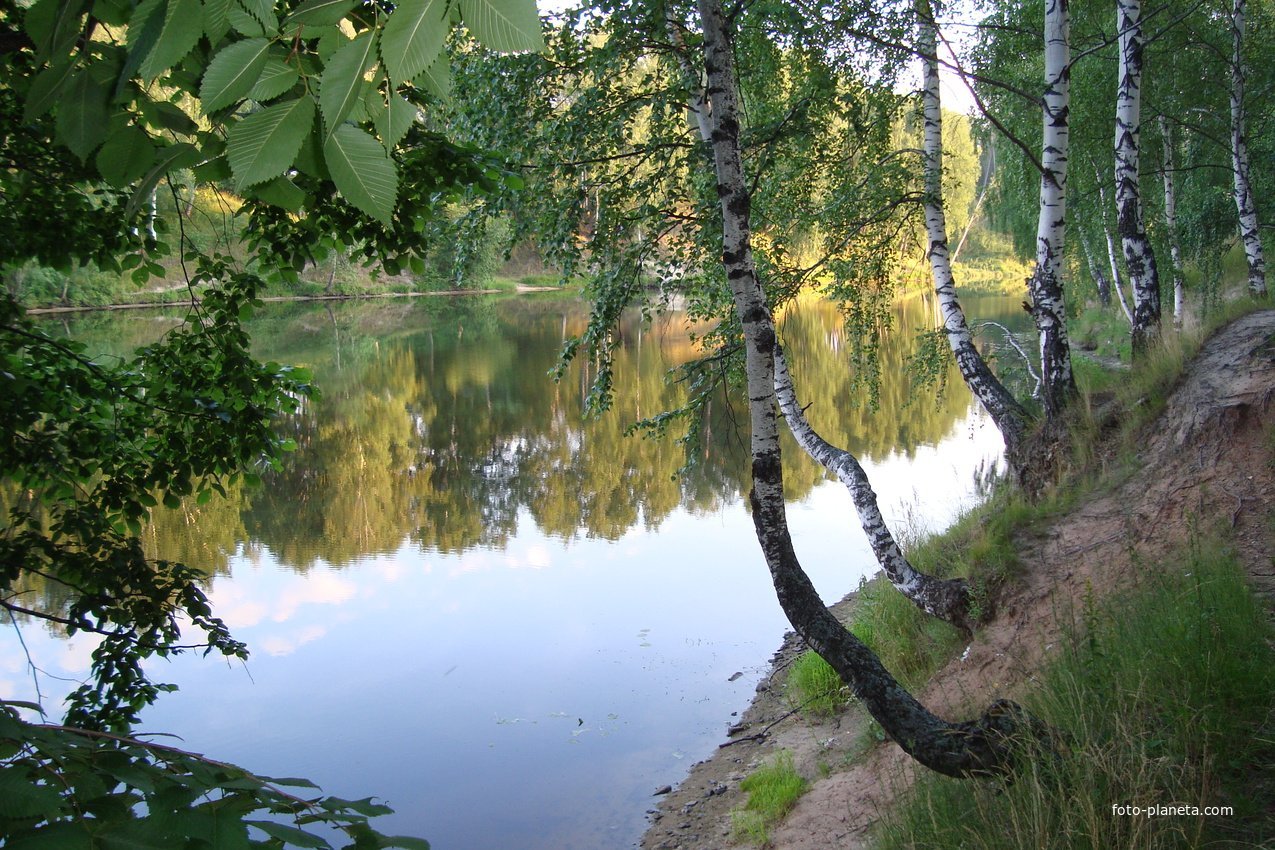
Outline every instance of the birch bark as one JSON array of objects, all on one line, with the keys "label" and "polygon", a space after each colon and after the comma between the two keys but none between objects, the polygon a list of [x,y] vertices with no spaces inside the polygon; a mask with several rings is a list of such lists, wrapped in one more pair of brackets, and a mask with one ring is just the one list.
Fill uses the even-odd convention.
[{"label": "birch bark", "polygon": [[776,404],[775,373],[776,335],[773,320],[760,284],[751,245],[751,199],[742,164],[737,83],[726,16],[719,0],[697,0],[703,27],[710,141],[723,220],[722,259],[745,340],[745,364],[751,438],[751,501],[755,530],[783,609],[798,633],[833,666],[888,735],[923,765],[951,776],[1004,772],[1013,760],[1011,738],[1025,728],[1036,733],[1039,725],[1017,705],[998,700],[978,720],[953,724],[936,717],[900,686],[868,648],[839,623],[823,603],[797,559],[786,520]]},{"label": "birch bark", "polygon": [[1231,119],[1231,138],[1234,197],[1238,212],[1240,234],[1247,260],[1249,289],[1254,296],[1264,296],[1266,292],[1266,279],[1264,255],[1258,228],[1258,222],[1251,182],[1251,170],[1245,128],[1244,96],[1245,76],[1242,49],[1246,26],[1246,0],[1234,0],[1231,12],[1232,49],[1230,103]]},{"label": "birch bark", "polygon": [[1045,0],[1045,75],[1041,190],[1037,240],[1036,268],[1029,282],[1033,318],[1039,333],[1043,390],[1042,397],[1047,421],[1054,422],[1077,394],[1071,363],[1063,297],[1062,266],[1065,233],[1066,187],[1069,145],[1070,72],[1070,26],[1067,0]]},{"label": "birch bark", "polygon": [[1119,61],[1116,109],[1115,158],[1117,228],[1133,293],[1132,330],[1132,347],[1135,358],[1144,353],[1159,333],[1161,318],[1160,286],[1155,258],[1145,228],[1140,194],[1139,169],[1141,116],[1140,110],[1145,41],[1142,28],[1141,0],[1117,0],[1117,25],[1119,36]]},{"label": "birch bark", "polygon": [[1006,444],[1006,454],[1012,468],[1021,475],[1024,459],[1024,442],[1027,432],[1028,414],[991,371],[975,345],[957,296],[948,243],[942,185],[942,114],[937,52],[937,29],[928,0],[918,0],[919,48],[923,71],[922,101],[924,126],[923,155],[925,185],[924,210],[929,245],[928,254],[935,288],[944,324],[944,331],[964,382],[998,427]]},{"label": "birch bark", "polygon": [[1173,319],[1175,327],[1181,328],[1183,322],[1185,305],[1184,278],[1181,244],[1177,227],[1175,174],[1176,166],[1175,147],[1172,129],[1167,119],[1162,115],[1159,119],[1163,150],[1162,163],[1162,178],[1164,194],[1164,216],[1167,239],[1169,243],[1173,292]]}]

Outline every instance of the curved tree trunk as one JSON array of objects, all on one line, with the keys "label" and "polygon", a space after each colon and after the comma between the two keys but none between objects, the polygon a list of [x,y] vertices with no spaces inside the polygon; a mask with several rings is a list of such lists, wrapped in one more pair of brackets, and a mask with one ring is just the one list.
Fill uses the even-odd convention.
[{"label": "curved tree trunk", "polygon": [[1112,275],[1112,285],[1122,311],[1131,326],[1133,322],[1133,316],[1124,293],[1124,285],[1121,274],[1113,237],[1108,220],[1107,194],[1102,175],[1095,168],[1096,184],[1098,188],[1102,227],[1106,245],[1107,254]]},{"label": "curved tree trunk", "polygon": [[1117,227],[1133,292],[1132,348],[1135,358],[1143,354],[1159,334],[1161,321],[1160,286],[1154,253],[1146,233],[1140,196],[1139,169],[1141,117],[1140,108],[1145,41],[1142,28],[1141,0],[1117,0],[1117,26],[1119,34],[1120,59],[1118,73],[1115,149]]},{"label": "curved tree trunk", "polygon": [[1025,409],[1008,391],[989,368],[975,345],[957,296],[948,245],[942,186],[942,115],[937,53],[937,29],[928,0],[918,0],[919,34],[918,51],[922,59],[923,73],[922,99],[924,122],[923,153],[925,185],[924,210],[929,245],[928,256],[948,342],[965,384],[994,421],[1005,442],[1007,459],[1020,479],[1024,465],[1024,442],[1027,435],[1029,418]]},{"label": "curved tree trunk", "polygon": [[1246,0],[1234,0],[1231,15],[1232,50],[1230,104],[1231,118],[1231,139],[1234,195],[1239,217],[1239,229],[1247,260],[1249,289],[1254,296],[1264,296],[1266,292],[1265,264],[1251,182],[1251,171],[1245,129],[1244,96],[1245,74],[1242,52],[1242,46],[1245,33]]},{"label": "curved tree trunk", "polygon": [[942,579],[917,571],[906,558],[891,533],[880,511],[876,495],[864,470],[852,453],[829,444],[810,426],[799,403],[781,346],[776,344],[774,351],[774,384],[779,407],[798,444],[814,459],[837,476],[850,493],[862,527],[881,568],[896,589],[928,614],[948,622],[969,634],[979,622],[971,616],[970,588],[963,579]]},{"label": "curved tree trunk", "polygon": [[751,444],[751,501],[755,530],[782,607],[797,632],[830,663],[880,725],[909,754],[927,767],[952,776],[1004,772],[1013,760],[1012,736],[1032,721],[1013,703],[997,702],[978,720],[955,725],[936,717],[904,690],[863,643],[854,637],[826,608],[797,560],[786,520],[775,386],[776,331],[758,276],[751,246],[750,220],[751,200],[742,165],[737,85],[726,18],[719,0],[697,0],[703,28],[711,145],[723,220],[722,259],[744,336]]},{"label": "curved tree trunk", "polygon": [[1066,188],[1069,142],[1070,66],[1070,32],[1067,0],[1045,0],[1045,80],[1043,118],[1042,174],[1037,243],[1036,269],[1029,281],[1032,313],[1040,338],[1042,394],[1047,422],[1054,423],[1078,393],[1072,370],[1063,297],[1062,266],[1065,232]]},{"label": "curved tree trunk", "polygon": [[1162,170],[1162,178],[1164,191],[1164,216],[1167,239],[1169,243],[1173,290],[1173,319],[1175,327],[1181,328],[1183,322],[1185,305],[1184,282],[1181,243],[1178,231],[1176,214],[1175,159],[1175,148],[1172,129],[1167,119],[1161,114],[1159,121],[1163,147]]},{"label": "curved tree trunk", "polygon": [[1105,274],[1096,261],[1088,235],[1082,231],[1080,235],[1080,239],[1090,275],[1094,281],[1097,289],[1100,305],[1105,308],[1110,307],[1112,302],[1111,291],[1111,285]]}]

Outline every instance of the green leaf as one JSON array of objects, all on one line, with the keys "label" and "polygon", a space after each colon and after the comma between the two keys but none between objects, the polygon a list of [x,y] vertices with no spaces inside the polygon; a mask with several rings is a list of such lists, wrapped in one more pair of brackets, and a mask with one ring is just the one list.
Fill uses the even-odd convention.
[{"label": "green leaf", "polygon": [[72,50],[82,31],[82,18],[86,5],[85,0],[41,0],[28,10],[23,21],[24,27],[36,47],[37,55],[42,58],[60,59]]},{"label": "green leaf", "polygon": [[155,158],[156,149],[147,133],[133,125],[129,125],[111,134],[98,152],[96,160],[98,171],[107,182],[118,188],[123,188],[145,175]]},{"label": "green leaf", "polygon": [[237,0],[240,6],[262,25],[267,33],[277,32],[278,21],[274,13],[272,0]]},{"label": "green leaf", "polygon": [[267,821],[253,820],[245,820],[244,823],[288,844],[302,848],[330,848],[331,846],[325,839],[292,826]]},{"label": "green leaf", "polygon": [[488,49],[504,52],[541,51],[545,48],[536,6],[532,0],[459,0],[459,8],[464,22],[474,36]]},{"label": "green leaf", "polygon": [[161,148],[154,164],[135,190],[125,210],[124,217],[126,221],[131,220],[143,204],[149,201],[151,193],[160,180],[170,171],[194,167],[202,159],[199,150],[186,142]]},{"label": "green leaf", "polygon": [[254,187],[249,191],[251,195],[273,205],[292,212],[299,212],[306,200],[306,194],[286,177],[280,176],[270,181]]},{"label": "green leaf", "polygon": [[423,71],[413,79],[413,85],[433,95],[442,102],[450,102],[451,94],[451,74],[450,61],[446,53],[441,54]]},{"label": "green leaf", "polygon": [[59,64],[55,64],[41,71],[34,79],[27,93],[23,116],[24,122],[33,122],[45,114],[56,105],[67,83],[73,76],[76,66],[74,59],[67,59]]},{"label": "green leaf", "polygon": [[307,0],[289,14],[285,21],[285,26],[292,24],[299,24],[307,26],[328,26],[337,24],[358,4],[360,0]]},{"label": "green leaf", "polygon": [[268,57],[262,69],[259,78],[248,94],[249,98],[262,102],[271,100],[287,92],[295,85],[299,78],[299,73],[295,68],[276,57]]},{"label": "green leaf", "polygon": [[171,131],[183,135],[193,135],[198,129],[196,122],[177,105],[168,101],[141,102],[141,109],[143,117],[150,126]]},{"label": "green leaf", "polygon": [[396,93],[391,93],[385,106],[374,117],[374,125],[388,154],[401,141],[418,115],[417,109]]},{"label": "green leaf", "polygon": [[324,157],[334,183],[345,200],[361,211],[387,225],[391,223],[397,192],[397,174],[393,161],[388,158],[379,142],[364,131],[351,125],[341,125],[330,134],[324,146]]},{"label": "green leaf", "polygon": [[157,41],[142,63],[140,70],[143,80],[152,80],[182,60],[195,46],[203,33],[203,12],[200,0],[168,0],[163,26]]},{"label": "green leaf", "polygon": [[215,46],[220,43],[230,29],[229,14],[233,0],[204,0],[204,28],[210,44]]},{"label": "green leaf", "polygon": [[256,84],[266,63],[271,42],[263,37],[230,44],[219,52],[209,64],[200,87],[201,107],[205,115],[235,103],[244,97]]},{"label": "green leaf", "polygon": [[128,23],[134,5],[128,0],[94,0],[92,7],[93,17],[100,22],[114,26],[122,26]]},{"label": "green leaf", "polygon": [[421,838],[406,836],[386,836],[380,845],[384,848],[391,847],[404,848],[404,850],[431,850],[431,846],[429,842]]},{"label": "green leaf", "polygon": [[449,29],[446,0],[404,0],[395,9],[385,23],[381,41],[381,54],[393,85],[410,81],[427,68],[440,54]]},{"label": "green leaf", "polygon": [[196,181],[202,183],[214,183],[231,179],[234,175],[225,156],[217,156],[209,159],[191,168]]},{"label": "green leaf", "polygon": [[6,839],[5,850],[93,850],[94,845],[83,821],[75,822],[62,821]]},{"label": "green leaf", "polygon": [[107,106],[109,91],[86,69],[74,75],[67,86],[66,94],[58,108],[56,125],[59,139],[84,162],[88,157],[105,139],[109,114]]},{"label": "green leaf", "polygon": [[227,20],[234,31],[249,38],[266,36],[267,30],[258,19],[236,4],[229,6],[227,14]]},{"label": "green leaf", "polygon": [[364,75],[370,65],[375,60],[376,32],[369,29],[338,50],[327,63],[320,83],[319,102],[328,132],[332,132],[346,117],[358,102],[365,82]]},{"label": "green leaf", "polygon": [[227,155],[239,189],[247,188],[281,175],[291,166],[313,122],[314,102],[310,97],[305,96],[272,106],[243,119],[229,129],[227,137]]}]

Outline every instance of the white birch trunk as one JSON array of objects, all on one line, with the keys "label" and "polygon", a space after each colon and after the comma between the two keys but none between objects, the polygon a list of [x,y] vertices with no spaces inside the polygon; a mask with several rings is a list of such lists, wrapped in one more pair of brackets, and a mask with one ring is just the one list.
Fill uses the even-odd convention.
[{"label": "white birch trunk", "polygon": [[751,201],[742,165],[737,84],[726,18],[719,0],[697,0],[703,27],[710,139],[722,216],[722,260],[744,337],[746,378],[751,436],[751,505],[756,534],[785,614],[806,643],[828,661],[889,736],[917,761],[932,769],[953,776],[1006,771],[1013,762],[1014,736],[1039,731],[1039,724],[1012,702],[998,701],[978,720],[954,724],[936,717],[897,683],[873,653],[828,611],[798,561],[786,520],[776,406],[775,365],[777,342],[773,320],[759,281],[750,242]]},{"label": "white birch trunk", "polygon": [[1246,0],[1234,0],[1231,15],[1232,49],[1230,102],[1231,120],[1231,138],[1234,197],[1238,212],[1240,234],[1247,260],[1249,289],[1254,296],[1263,296],[1267,293],[1264,255],[1258,228],[1258,221],[1251,183],[1251,172],[1245,128],[1244,97],[1245,75],[1242,48],[1246,25]]},{"label": "white birch trunk", "polygon": [[1119,60],[1116,110],[1115,157],[1117,228],[1133,293],[1132,345],[1135,358],[1144,353],[1159,333],[1161,318],[1160,287],[1154,254],[1145,230],[1140,194],[1139,169],[1141,117],[1140,112],[1145,43],[1141,15],[1141,0],[1117,0],[1117,25],[1119,36]]},{"label": "white birch trunk", "polygon": [[925,187],[924,210],[929,245],[928,256],[947,340],[963,379],[970,391],[993,419],[1005,440],[1007,457],[1017,473],[1021,472],[1028,417],[1025,410],[996,377],[986,363],[975,345],[957,296],[948,243],[942,186],[942,159],[943,155],[941,98],[937,53],[937,28],[927,1],[918,0],[919,48],[923,69],[922,103],[924,124],[923,153]]},{"label": "white birch trunk", "polygon": [[1067,0],[1045,0],[1045,80],[1043,118],[1042,174],[1035,271],[1029,282],[1033,318],[1039,333],[1044,406],[1047,420],[1054,422],[1077,393],[1072,371],[1063,297],[1062,266],[1065,234],[1066,186],[1069,146],[1070,30]]},{"label": "white birch trunk", "polygon": [[1184,319],[1185,301],[1182,253],[1176,218],[1175,151],[1172,128],[1165,116],[1160,116],[1159,121],[1163,147],[1162,168],[1162,178],[1164,194],[1164,215],[1167,239],[1169,243],[1174,301],[1173,306],[1173,319],[1175,327],[1181,328]]}]

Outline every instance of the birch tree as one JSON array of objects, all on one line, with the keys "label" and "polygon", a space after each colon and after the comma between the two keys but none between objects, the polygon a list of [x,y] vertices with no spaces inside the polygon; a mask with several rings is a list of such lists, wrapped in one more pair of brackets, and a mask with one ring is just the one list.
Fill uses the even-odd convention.
[{"label": "birch tree", "polygon": [[1017,470],[1023,468],[1029,422],[1028,413],[991,371],[975,345],[957,296],[949,249],[942,186],[943,156],[942,115],[937,44],[937,27],[931,6],[924,0],[917,3],[918,23],[918,48],[922,64],[923,145],[924,195],[923,205],[928,241],[928,257],[948,343],[966,385],[991,417],[1002,434],[1011,466]]},{"label": "birch tree", "polygon": [[1039,218],[1037,232],[1036,268],[1029,284],[1032,315],[1039,333],[1044,407],[1047,421],[1055,421],[1077,393],[1071,366],[1062,280],[1066,209],[1066,186],[1069,149],[1070,67],[1070,30],[1067,0],[1046,0],[1044,36],[1045,77]]},{"label": "birch tree", "polygon": [[1231,42],[1230,129],[1234,198],[1238,213],[1240,236],[1246,258],[1250,293],[1256,296],[1264,296],[1267,290],[1265,264],[1252,185],[1252,179],[1245,125],[1244,89],[1246,72],[1243,51],[1246,23],[1246,0],[1233,0],[1230,15]]},{"label": "birch tree", "polygon": [[954,724],[934,716],[892,678],[875,656],[831,615],[800,566],[787,525],[776,401],[777,335],[752,250],[751,197],[740,149],[740,111],[729,24],[718,0],[698,0],[704,36],[704,64],[711,146],[722,222],[722,258],[737,317],[742,328],[749,415],[752,489],[750,496],[755,530],[781,605],[797,632],[834,668],[889,736],[922,765],[947,775],[960,776],[1005,772],[1013,762],[1012,736],[1031,730],[1032,721],[1020,707],[1007,701],[997,701],[977,720]]},{"label": "birch tree", "polygon": [[1176,163],[1175,143],[1173,129],[1166,117],[1162,115],[1158,118],[1162,144],[1162,155],[1161,172],[1163,185],[1165,234],[1169,244],[1172,279],[1173,303],[1173,319],[1175,327],[1181,327],[1184,319],[1185,303],[1185,285],[1181,243],[1178,230],[1177,216]]},{"label": "birch tree", "polygon": [[1145,45],[1142,23],[1141,0],[1117,0],[1117,26],[1119,41],[1119,63],[1116,105],[1115,160],[1117,228],[1133,293],[1132,347],[1135,357],[1145,353],[1160,332],[1161,312],[1160,286],[1154,253],[1145,228],[1140,189],[1140,155],[1141,107]]}]

